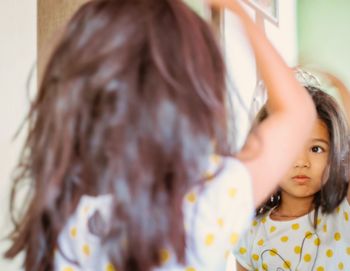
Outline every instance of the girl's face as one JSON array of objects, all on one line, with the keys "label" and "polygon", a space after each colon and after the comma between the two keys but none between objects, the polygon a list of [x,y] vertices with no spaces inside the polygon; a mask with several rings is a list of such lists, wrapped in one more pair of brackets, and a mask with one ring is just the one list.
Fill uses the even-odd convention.
[{"label": "girl's face", "polygon": [[326,124],[322,120],[318,119],[314,126],[311,136],[304,148],[294,163],[293,168],[289,171],[280,185],[283,192],[288,194],[293,197],[302,198],[312,197],[321,189],[323,178],[327,168],[330,149],[330,141]]}]

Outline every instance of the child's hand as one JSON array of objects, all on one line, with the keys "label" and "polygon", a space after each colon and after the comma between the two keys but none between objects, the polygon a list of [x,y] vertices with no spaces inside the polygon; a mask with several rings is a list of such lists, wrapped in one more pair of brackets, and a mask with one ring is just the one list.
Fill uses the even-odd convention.
[{"label": "child's hand", "polygon": [[226,8],[231,10],[234,12],[240,11],[241,9],[241,7],[237,0],[203,0],[206,2],[210,5],[214,7],[223,9]]},{"label": "child's hand", "polygon": [[228,6],[230,2],[234,2],[237,0],[231,0],[233,1],[227,0],[205,0],[207,3],[213,6],[218,7],[224,8]]},{"label": "child's hand", "polygon": [[242,20],[243,19],[247,17],[247,15],[242,6],[239,0],[203,0],[215,8],[220,9],[227,9],[239,16]]}]

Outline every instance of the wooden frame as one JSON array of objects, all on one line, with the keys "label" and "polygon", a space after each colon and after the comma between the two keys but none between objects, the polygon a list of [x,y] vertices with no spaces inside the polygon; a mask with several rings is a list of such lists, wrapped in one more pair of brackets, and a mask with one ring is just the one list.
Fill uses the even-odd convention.
[{"label": "wooden frame", "polygon": [[279,0],[241,0],[245,3],[252,8],[258,13],[263,15],[263,17],[275,25],[278,26],[279,22]]}]

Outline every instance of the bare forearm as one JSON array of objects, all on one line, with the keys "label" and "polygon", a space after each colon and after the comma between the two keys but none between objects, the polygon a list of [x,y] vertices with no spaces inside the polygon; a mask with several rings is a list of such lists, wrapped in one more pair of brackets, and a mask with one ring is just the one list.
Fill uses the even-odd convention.
[{"label": "bare forearm", "polygon": [[307,92],[297,81],[292,70],[285,64],[282,58],[265,36],[261,30],[247,14],[238,2],[232,0],[224,3],[240,18],[254,52],[258,68],[267,88],[268,94],[268,106],[269,114],[268,118],[257,127],[256,131],[259,136],[258,141],[254,134],[248,137],[246,144],[238,156],[245,164],[250,171],[254,185],[254,198],[257,205],[261,203],[268,194],[272,192],[285,173],[289,168],[296,156],[301,150],[310,133],[316,118],[316,113],[314,105],[311,98]]}]

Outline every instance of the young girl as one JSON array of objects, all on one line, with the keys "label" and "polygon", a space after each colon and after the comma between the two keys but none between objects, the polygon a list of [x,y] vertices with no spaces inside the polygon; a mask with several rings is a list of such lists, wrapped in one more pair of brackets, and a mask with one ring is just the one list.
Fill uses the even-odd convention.
[{"label": "young girl", "polygon": [[[257,205],[272,191],[309,135],[316,114],[310,97],[294,78],[292,73],[259,30],[236,2],[230,1],[230,6],[241,19],[249,37],[270,96],[270,116],[258,127],[259,136],[249,138],[244,149],[237,153],[238,159],[227,156],[227,118],[225,104],[225,70],[222,57],[208,25],[179,0],[94,0],[85,4],[70,21],[59,44],[51,58],[29,117],[29,132],[16,181],[17,185],[28,177],[32,182],[32,196],[27,210],[13,233],[13,244],[5,256],[12,258],[21,251],[25,252],[24,270],[29,271],[117,270],[121,271],[180,270],[224,270],[225,255],[235,243],[253,209],[253,197]],[[280,143],[288,141],[289,145],[281,149]],[[294,130],[301,130],[297,135],[291,135]]]},{"label": "young girl", "polygon": [[[253,222],[250,230],[245,233],[235,251],[238,270],[290,270],[317,271],[350,270],[350,236],[349,232],[350,224],[350,192],[348,184],[349,176],[349,133],[346,119],[332,97],[317,88],[309,86],[309,90],[317,109],[318,119],[313,128],[312,135],[292,167],[282,180],[276,192],[257,210],[257,218]],[[260,121],[266,117],[266,111],[262,111],[258,117]]]}]

